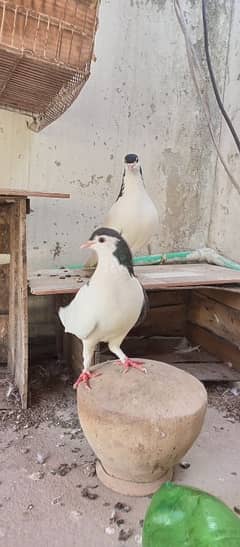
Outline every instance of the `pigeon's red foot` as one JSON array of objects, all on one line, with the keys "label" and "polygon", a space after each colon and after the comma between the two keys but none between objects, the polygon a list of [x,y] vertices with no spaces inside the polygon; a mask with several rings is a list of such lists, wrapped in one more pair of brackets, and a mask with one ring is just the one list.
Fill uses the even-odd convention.
[{"label": "pigeon's red foot", "polygon": [[127,357],[123,364],[121,361],[117,361],[117,365],[118,364],[123,366],[125,370],[122,372],[126,373],[128,372],[130,368],[134,368],[146,374],[147,374],[147,372],[146,368],[142,366],[143,362],[141,361],[133,361],[132,359],[128,358]]},{"label": "pigeon's red foot", "polygon": [[90,383],[89,385],[89,380],[94,377],[102,375],[100,374],[102,373],[98,373],[86,371],[85,372],[83,371],[80,375],[78,379],[76,381],[73,386],[74,389],[77,389],[80,384],[80,383],[84,383],[86,388],[86,389],[90,390],[91,388]]}]

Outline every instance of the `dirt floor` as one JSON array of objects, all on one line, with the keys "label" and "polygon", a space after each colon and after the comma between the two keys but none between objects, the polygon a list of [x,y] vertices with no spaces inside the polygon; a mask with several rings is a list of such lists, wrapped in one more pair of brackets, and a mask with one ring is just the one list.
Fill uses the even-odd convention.
[{"label": "dirt floor", "polygon": [[[129,547],[141,544],[142,523],[146,509],[150,502],[150,498],[129,498],[113,493],[100,484],[95,475],[95,458],[80,428],[76,411],[75,394],[72,389],[67,373],[61,373],[55,386],[55,380],[50,373],[39,369],[38,376],[32,379],[32,408],[24,412],[20,411],[14,392],[9,391],[9,410],[0,412],[1,421],[0,440],[0,545],[7,547],[59,547],[73,546],[98,547],[118,546],[125,543]],[[231,393],[227,385],[218,386],[209,387],[209,407],[203,431],[193,447],[183,460],[189,464],[186,469],[177,466],[174,480],[179,483],[193,485],[217,495],[232,508],[240,505],[240,467],[239,463],[240,445],[240,395]]]}]

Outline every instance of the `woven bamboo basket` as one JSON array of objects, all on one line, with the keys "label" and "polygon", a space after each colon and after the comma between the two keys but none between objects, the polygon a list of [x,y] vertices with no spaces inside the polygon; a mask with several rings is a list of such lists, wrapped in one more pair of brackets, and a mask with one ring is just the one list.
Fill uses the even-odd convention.
[{"label": "woven bamboo basket", "polygon": [[79,94],[90,73],[97,22],[99,0],[19,0],[15,2],[11,0],[0,0],[0,108],[17,111],[32,116],[32,120],[27,124],[33,131],[38,131],[50,124],[66,111]]}]

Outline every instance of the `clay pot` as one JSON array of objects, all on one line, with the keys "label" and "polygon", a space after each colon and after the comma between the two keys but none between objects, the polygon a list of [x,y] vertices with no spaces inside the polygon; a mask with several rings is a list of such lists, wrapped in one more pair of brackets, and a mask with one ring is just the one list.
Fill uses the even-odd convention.
[{"label": "clay pot", "polygon": [[195,377],[170,365],[156,361],[145,360],[144,365],[147,369],[147,375],[133,369],[126,374],[122,374],[122,367],[111,361],[102,364],[96,368],[103,374],[91,380],[91,391],[80,385],[77,396],[79,417],[82,428],[89,443],[98,458],[97,475],[104,484],[115,491],[128,495],[147,495],[157,490],[161,484],[172,477],[173,468],[184,456],[198,436],[202,427],[207,406],[207,396],[205,388]]}]

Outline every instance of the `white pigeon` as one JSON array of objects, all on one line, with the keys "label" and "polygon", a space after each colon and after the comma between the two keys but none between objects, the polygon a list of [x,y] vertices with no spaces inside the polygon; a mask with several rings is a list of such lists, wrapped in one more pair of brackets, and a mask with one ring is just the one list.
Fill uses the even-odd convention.
[{"label": "white pigeon", "polygon": [[[104,221],[103,225],[107,227],[112,228],[119,231],[130,247],[133,255],[146,245],[148,245],[153,235],[157,233],[159,228],[159,219],[157,210],[146,190],[144,183],[142,171],[137,154],[129,154],[125,156],[125,162],[121,188],[117,199],[109,211]],[[96,264],[96,256],[92,255],[84,267],[93,268]]]},{"label": "white pigeon", "polygon": [[89,379],[96,374],[89,371],[96,345],[101,342],[106,342],[111,352],[115,354],[127,371],[131,367],[147,372],[139,363],[128,358],[119,347],[128,333],[146,314],[148,301],[144,289],[134,274],[132,262],[132,256],[128,245],[117,231],[104,227],[94,231],[89,241],[80,247],[94,249],[97,254],[98,262],[95,272],[91,278],[78,292],[70,304],[59,309],[59,316],[66,332],[73,334],[82,340],[83,346],[83,371],[74,385],[75,389],[81,383],[85,383],[89,389]]}]

